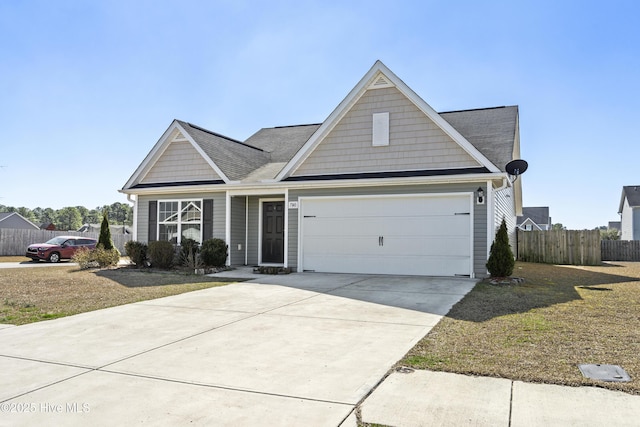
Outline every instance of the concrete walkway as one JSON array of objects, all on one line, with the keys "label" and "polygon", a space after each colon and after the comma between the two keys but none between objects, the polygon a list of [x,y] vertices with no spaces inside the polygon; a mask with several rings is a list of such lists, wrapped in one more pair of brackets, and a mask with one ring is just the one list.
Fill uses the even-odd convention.
[{"label": "concrete walkway", "polygon": [[382,379],[390,367],[406,353],[476,283],[472,279],[393,277],[307,273],[282,276],[264,276],[260,279],[38,323],[0,329],[0,425],[128,425],[144,423],[154,425],[280,425],[330,426],[353,425],[355,408]]},{"label": "concrete walkway", "polygon": [[[447,373],[424,371],[417,371],[408,373],[393,372],[361,405],[361,417],[363,422],[394,426],[505,426],[518,427],[541,426],[638,426],[640,421],[640,396],[592,387],[567,387],[543,384],[534,384],[495,378],[476,377]],[[351,427],[356,425],[354,420]]]}]

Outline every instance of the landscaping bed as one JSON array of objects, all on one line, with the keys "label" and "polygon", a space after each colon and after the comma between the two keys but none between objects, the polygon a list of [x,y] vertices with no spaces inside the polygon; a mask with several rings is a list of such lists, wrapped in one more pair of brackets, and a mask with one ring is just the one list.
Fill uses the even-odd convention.
[{"label": "landscaping bed", "polygon": [[54,267],[36,268],[10,268],[0,269],[0,323],[5,323],[18,325],[56,318],[109,307],[168,296],[201,289],[224,285],[230,283],[218,278],[169,272],[142,270],[126,267],[98,270],[81,270],[75,265],[66,265],[62,263]]},{"label": "landscaping bed", "polygon": [[[568,385],[594,385],[640,395],[640,279],[640,263],[623,262],[595,267],[573,267],[518,262],[512,275],[525,279],[521,284],[491,284],[487,281],[479,283],[466,297],[453,307],[449,314],[397,364],[401,366],[484,376],[500,377],[524,381]],[[619,364],[633,379],[629,382],[601,382],[582,377],[577,364]]]}]

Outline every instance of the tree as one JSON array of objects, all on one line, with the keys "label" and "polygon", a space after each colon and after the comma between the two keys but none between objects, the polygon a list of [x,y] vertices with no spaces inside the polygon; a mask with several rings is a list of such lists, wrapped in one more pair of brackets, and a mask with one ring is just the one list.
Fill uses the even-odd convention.
[{"label": "tree", "polygon": [[34,222],[38,221],[34,213],[29,208],[23,207],[19,207],[17,210],[18,213],[25,218],[30,221]]},{"label": "tree", "polygon": [[491,277],[507,277],[512,274],[515,264],[514,256],[510,246],[506,223],[504,217],[498,230],[494,241],[491,246],[489,258],[486,265]]},{"label": "tree", "polygon": [[57,228],[61,230],[75,230],[79,229],[82,225],[82,218],[77,208],[73,207],[66,207],[61,209],[56,212],[56,219],[55,223]]},{"label": "tree", "polygon": [[566,228],[563,224],[559,223],[555,223],[557,224],[552,224],[552,230],[566,230]]},{"label": "tree", "polygon": [[103,212],[103,219],[101,224],[101,228],[98,243],[98,245],[102,245],[105,250],[110,250],[114,249],[114,246],[111,235],[108,218],[108,214],[105,209]]},{"label": "tree", "polygon": [[621,235],[619,230],[614,228],[608,228],[604,229],[600,229],[601,240],[620,240]]}]

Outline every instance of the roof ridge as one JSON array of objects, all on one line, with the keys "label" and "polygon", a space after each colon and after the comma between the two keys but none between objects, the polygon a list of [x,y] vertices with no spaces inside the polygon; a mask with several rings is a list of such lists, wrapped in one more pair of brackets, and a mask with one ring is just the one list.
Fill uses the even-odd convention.
[{"label": "roof ridge", "polygon": [[231,142],[239,144],[247,147],[253,149],[263,152],[264,150],[253,146],[246,143],[224,135],[216,132],[211,131],[207,129],[197,125],[195,125],[189,122],[184,122],[177,120],[180,122],[185,123],[191,127],[198,130],[202,131],[211,135],[225,139]]},{"label": "roof ridge", "polygon": [[[309,124],[290,125],[279,126],[275,126],[271,128],[273,129],[288,128],[295,127],[314,126],[322,125],[322,123],[311,123]],[[268,127],[267,129],[269,129]]]},{"label": "roof ridge", "polygon": [[461,112],[480,111],[485,110],[500,109],[512,107],[517,107],[517,105],[503,106],[505,105],[502,106],[486,107],[470,109],[448,111],[438,112],[438,114],[455,113]]}]

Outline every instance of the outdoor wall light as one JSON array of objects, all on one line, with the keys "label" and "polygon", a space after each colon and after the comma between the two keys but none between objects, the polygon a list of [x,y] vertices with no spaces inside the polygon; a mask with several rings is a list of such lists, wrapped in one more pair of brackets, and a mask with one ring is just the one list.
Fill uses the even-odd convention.
[{"label": "outdoor wall light", "polygon": [[476,190],[477,196],[477,204],[484,204],[484,191],[481,186]]}]

